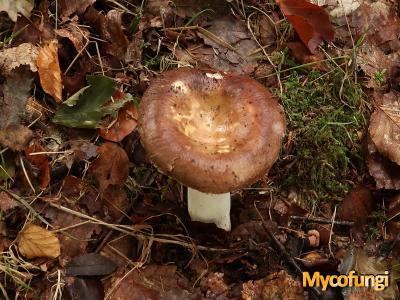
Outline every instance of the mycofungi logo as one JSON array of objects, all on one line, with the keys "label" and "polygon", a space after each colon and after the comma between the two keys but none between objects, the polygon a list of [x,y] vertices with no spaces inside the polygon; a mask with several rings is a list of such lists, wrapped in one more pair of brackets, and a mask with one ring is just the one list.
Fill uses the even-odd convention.
[{"label": "mycofungi logo", "polygon": [[366,275],[358,275],[355,271],[351,271],[346,275],[322,275],[318,272],[313,273],[311,277],[309,272],[303,272],[303,287],[321,287],[324,292],[329,286],[334,287],[370,287],[377,291],[381,291],[389,286],[389,272],[385,270],[384,274],[372,275],[364,274]]}]

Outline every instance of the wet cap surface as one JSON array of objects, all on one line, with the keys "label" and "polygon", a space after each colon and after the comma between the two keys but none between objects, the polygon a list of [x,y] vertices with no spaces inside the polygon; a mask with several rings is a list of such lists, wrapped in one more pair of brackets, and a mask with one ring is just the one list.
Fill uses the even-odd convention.
[{"label": "wet cap surface", "polygon": [[165,72],[155,79],[145,93],[141,101],[139,128],[142,142],[150,160],[164,173],[174,178],[187,186],[206,193],[225,193],[251,185],[267,172],[278,157],[286,125],[282,108],[269,91],[256,81],[246,76],[215,71],[184,68]]}]

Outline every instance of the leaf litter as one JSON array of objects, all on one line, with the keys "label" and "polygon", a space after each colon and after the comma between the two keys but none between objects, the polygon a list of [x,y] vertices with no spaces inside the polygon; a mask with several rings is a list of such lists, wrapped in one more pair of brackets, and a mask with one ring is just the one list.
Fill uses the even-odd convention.
[{"label": "leaf litter", "polygon": [[[400,228],[398,192],[400,188],[398,95],[399,91],[399,9],[392,1],[278,1],[274,4],[256,0],[242,1],[106,1],[84,0],[49,2],[51,1],[0,2],[2,25],[0,49],[0,180],[2,184],[0,195],[0,245],[5,258],[13,256],[14,279],[0,267],[0,279],[7,284],[0,290],[7,299],[23,293],[27,298],[116,299],[304,299],[315,297],[321,290],[302,288],[298,270],[336,274],[345,267],[372,273],[390,269],[395,275],[396,254],[400,253]],[[211,68],[241,73],[254,77],[281,97],[296,85],[299,98],[310,85],[317,90],[322,88],[315,74],[328,81],[338,75],[340,80],[327,83],[334,89],[318,91],[330,98],[337,92],[341,103],[322,104],[315,110],[291,111],[293,104],[284,103],[287,114],[303,124],[299,131],[289,130],[280,163],[286,171],[273,170],[255,185],[232,194],[232,232],[222,232],[210,224],[191,222],[186,210],[185,191],[178,183],[160,173],[149,164],[138,134],[139,100],[151,80],[163,71],[181,66]],[[345,127],[346,149],[365,148],[347,161],[352,170],[341,180],[348,185],[347,194],[327,194],[316,203],[306,203],[294,185],[282,185],[282,174],[291,174],[299,150],[308,155],[296,138],[308,129],[307,124],[327,111],[335,114],[334,106],[349,105],[347,84],[362,85],[361,103],[374,113],[358,128],[357,139],[344,123],[327,122],[319,127],[315,139],[328,126]],[[398,296],[394,276],[392,284],[383,295],[368,291],[342,289],[327,292],[350,299]],[[320,163],[331,172],[336,172],[329,159]],[[303,99],[295,98],[298,104],[312,106]]]}]

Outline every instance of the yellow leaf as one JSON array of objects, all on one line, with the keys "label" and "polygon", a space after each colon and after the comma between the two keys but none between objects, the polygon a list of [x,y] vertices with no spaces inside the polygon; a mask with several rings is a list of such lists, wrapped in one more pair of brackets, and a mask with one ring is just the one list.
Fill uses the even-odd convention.
[{"label": "yellow leaf", "polygon": [[17,240],[19,250],[21,254],[28,258],[44,257],[55,258],[60,255],[60,243],[57,237],[51,232],[46,229],[36,225],[32,224],[28,224],[19,234]]},{"label": "yellow leaf", "polygon": [[53,40],[47,44],[41,49],[37,59],[37,65],[39,73],[40,82],[44,91],[49,94],[58,102],[62,102],[62,89],[61,72],[59,64],[58,53],[58,44],[57,40]]}]

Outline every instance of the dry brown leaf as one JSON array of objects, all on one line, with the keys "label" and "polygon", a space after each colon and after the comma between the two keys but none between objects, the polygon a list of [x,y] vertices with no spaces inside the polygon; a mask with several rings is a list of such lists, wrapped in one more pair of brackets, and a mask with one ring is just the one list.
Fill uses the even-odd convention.
[{"label": "dry brown leaf", "polygon": [[0,52],[0,61],[1,71],[3,75],[10,73],[14,69],[22,65],[28,65],[32,72],[37,72],[36,62],[39,52],[39,48],[29,43],[24,43],[18,46],[6,49]]},{"label": "dry brown leaf", "polygon": [[162,297],[163,293],[174,289],[178,289],[180,284],[184,281],[184,278],[178,275],[176,271],[177,267],[173,265],[149,265],[143,268],[130,271],[123,277],[116,277],[113,281],[113,285],[108,292],[110,300],[127,300],[156,299],[167,299]]},{"label": "dry brown leaf", "polygon": [[17,19],[18,13],[19,13],[29,18],[31,12],[34,6],[34,1],[32,0],[0,0],[0,11],[6,11],[8,14],[11,20],[15,22]]},{"label": "dry brown leaf", "polygon": [[59,256],[61,252],[60,247],[60,242],[56,236],[51,232],[46,229],[36,225],[32,224],[28,224],[19,234],[17,238],[18,247],[21,254],[28,258],[45,257],[51,258],[55,258]]},{"label": "dry brown leaf", "polygon": [[100,192],[104,192],[109,185],[122,186],[127,178],[129,173],[129,159],[124,149],[114,143],[108,142],[98,148],[97,153],[98,151],[99,156],[92,164],[89,170],[98,183]]},{"label": "dry brown leaf", "polygon": [[399,145],[400,141],[400,94],[395,92],[391,92],[381,96],[378,101],[382,103],[379,108],[372,114],[369,127],[369,132],[372,140],[379,152],[386,157],[400,166],[400,149]]},{"label": "dry brown leaf", "polygon": [[16,124],[11,124],[4,129],[0,131],[0,144],[1,144],[13,150],[20,151],[25,150],[33,136],[33,132],[27,127],[22,125]]},{"label": "dry brown leaf", "polygon": [[97,1],[95,0],[61,0],[59,4],[60,6],[61,18],[69,17],[71,15],[75,13],[79,14],[83,14],[87,8]]},{"label": "dry brown leaf", "polygon": [[90,33],[87,29],[75,23],[68,23],[62,28],[54,30],[56,34],[64,38],[66,38],[70,40],[78,52],[82,50],[87,42],[89,37]]},{"label": "dry brown leaf", "polygon": [[298,280],[294,278],[285,271],[284,270],[274,273],[273,273],[262,279],[255,281],[251,280],[243,284],[242,299],[248,300],[249,299],[260,299],[267,300],[280,299],[284,299],[301,300],[306,299],[303,293],[303,288]]},{"label": "dry brown leaf", "polygon": [[7,193],[3,191],[1,191],[0,194],[0,209],[5,212],[19,206],[19,203]]},{"label": "dry brown leaf", "polygon": [[367,144],[368,151],[367,156],[367,164],[370,175],[375,179],[377,188],[394,189],[400,189],[400,166],[390,160],[379,153],[376,147],[368,135]]},{"label": "dry brown leaf", "polygon": [[354,188],[347,194],[342,203],[340,212],[339,217],[340,220],[346,220],[355,222],[360,224],[364,224],[367,222],[367,218],[372,211],[374,202],[371,191],[365,187],[361,186]]},{"label": "dry brown leaf", "polygon": [[105,46],[106,52],[111,55],[119,59],[124,61],[129,42],[127,37],[124,32],[122,24],[122,12],[116,10],[112,10],[107,13],[105,20],[105,28],[104,37],[108,42]]},{"label": "dry brown leaf", "polygon": [[132,103],[128,103],[122,108],[121,108],[118,114],[118,118],[110,128],[101,128],[99,131],[99,135],[105,139],[110,141],[117,142],[121,141],[136,128],[137,124],[138,115],[138,111],[136,107]]},{"label": "dry brown leaf", "polygon": [[0,93],[0,130],[7,126],[14,123],[19,123],[20,118],[23,114],[25,110],[26,103],[29,97],[29,93],[33,79],[33,75],[27,66],[20,66],[15,69],[6,76],[3,85],[0,84],[0,90],[2,90],[2,93]]},{"label": "dry brown leaf", "polygon": [[311,53],[316,54],[317,52],[317,48],[323,41],[332,42],[334,38],[334,30],[330,22],[328,13],[321,7],[306,1],[307,0],[277,0],[277,3],[286,17],[293,26],[303,43],[304,43]]},{"label": "dry brown leaf", "polygon": [[[62,258],[61,264],[64,264],[66,260],[76,256],[87,252],[87,247],[91,237],[94,234],[100,234],[101,230],[101,226],[96,224],[86,223],[86,220],[64,212],[52,207],[44,207],[44,216],[50,219],[52,224],[58,228],[70,228],[63,230],[64,234],[60,235],[61,249],[62,247],[61,260]],[[43,208],[35,208],[39,210],[43,210]],[[73,209],[77,211],[77,208]]]},{"label": "dry brown leaf", "polygon": [[31,154],[39,152],[46,152],[45,148],[38,144],[34,143],[31,145],[26,149],[25,150],[25,154],[27,159],[38,171],[38,177],[40,181],[40,186],[43,190],[44,189],[49,185],[50,181],[50,171],[49,162],[45,154],[31,155]]},{"label": "dry brown leaf", "polygon": [[43,47],[40,52],[37,59],[37,65],[39,73],[40,82],[44,91],[49,94],[58,102],[62,102],[62,87],[61,72],[58,57],[58,40],[52,40]]}]

